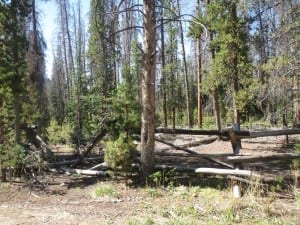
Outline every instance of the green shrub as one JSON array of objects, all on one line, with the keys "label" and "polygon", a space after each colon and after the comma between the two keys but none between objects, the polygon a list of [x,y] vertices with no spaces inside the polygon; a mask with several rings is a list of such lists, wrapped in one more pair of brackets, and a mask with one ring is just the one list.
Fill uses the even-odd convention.
[{"label": "green shrub", "polygon": [[105,161],[108,165],[109,166],[115,170],[119,168],[123,171],[125,172],[129,172],[131,168],[131,164],[132,164],[135,151],[136,147],[131,138],[127,137],[126,136],[126,135],[121,133],[118,139],[114,141],[111,141],[107,142],[105,150]]},{"label": "green shrub", "polygon": [[106,196],[111,197],[118,197],[118,195],[114,186],[106,184],[101,184],[97,185],[97,186],[94,191],[94,195],[97,197],[102,197]]},{"label": "green shrub", "polygon": [[71,125],[66,123],[62,125],[60,125],[54,120],[53,119],[50,123],[50,125],[47,129],[48,137],[49,142],[53,144],[65,144],[70,142],[70,137],[72,133],[72,129]]},{"label": "green shrub", "polygon": [[3,168],[6,167],[13,167],[17,168],[21,166],[22,166],[23,161],[25,156],[25,152],[24,148],[20,145],[19,145],[15,144],[17,145],[11,146],[0,145],[0,160]]}]

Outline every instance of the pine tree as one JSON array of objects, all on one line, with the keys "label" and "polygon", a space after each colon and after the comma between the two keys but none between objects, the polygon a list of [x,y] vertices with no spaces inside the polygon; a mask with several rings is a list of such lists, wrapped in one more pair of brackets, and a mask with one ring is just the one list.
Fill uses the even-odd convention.
[{"label": "pine tree", "polygon": [[11,155],[12,149],[21,142],[21,127],[22,99],[24,96],[25,91],[26,65],[27,42],[25,32],[25,21],[30,11],[30,5],[26,2],[22,2],[13,0],[7,3],[2,1],[0,3],[0,26],[1,30],[0,43],[0,84],[1,82],[0,91],[0,132],[0,157],[2,172],[2,180],[6,180],[5,173],[5,168],[9,163],[14,161],[6,157]]},{"label": "pine tree", "polygon": [[211,2],[208,6],[207,22],[212,32],[213,38],[210,45],[211,51],[214,51],[214,56],[211,67],[212,67],[210,81],[210,85],[218,83],[219,87],[223,87],[230,96],[232,100],[232,109],[228,111],[231,112],[233,116],[231,117],[233,122],[240,124],[240,114],[243,109],[244,111],[245,103],[247,102],[253,97],[249,91],[252,84],[255,84],[250,72],[251,66],[248,56],[247,34],[245,31],[246,22],[243,18],[239,18],[237,10],[238,5],[237,1],[229,1],[226,0],[222,1],[217,1]]}]

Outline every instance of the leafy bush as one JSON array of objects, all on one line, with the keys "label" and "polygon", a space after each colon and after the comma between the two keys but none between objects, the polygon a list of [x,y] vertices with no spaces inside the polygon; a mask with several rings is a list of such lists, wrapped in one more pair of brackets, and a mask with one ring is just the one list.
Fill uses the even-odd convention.
[{"label": "leafy bush", "polygon": [[25,156],[25,152],[24,148],[20,145],[17,145],[17,144],[9,148],[9,150],[8,150],[8,146],[4,145],[0,145],[0,160],[3,168],[6,167],[13,167],[17,168],[21,166],[22,166],[23,161]]},{"label": "leafy bush", "polygon": [[126,136],[126,135],[121,133],[118,139],[114,141],[109,141],[106,146],[105,153],[105,161],[108,165],[109,166],[115,170],[120,167],[122,171],[126,172],[130,171],[131,166],[133,159],[136,146],[133,142],[131,138],[127,137]]},{"label": "leafy bush", "polygon": [[71,125],[67,124],[60,125],[54,120],[53,119],[50,123],[50,125],[47,130],[48,134],[48,139],[50,143],[57,144],[62,144],[69,143],[70,141],[70,137],[72,132],[72,128]]}]

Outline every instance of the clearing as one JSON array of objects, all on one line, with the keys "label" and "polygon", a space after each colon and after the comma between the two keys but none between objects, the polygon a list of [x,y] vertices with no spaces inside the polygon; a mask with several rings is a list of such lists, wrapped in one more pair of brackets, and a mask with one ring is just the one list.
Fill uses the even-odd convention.
[{"label": "clearing", "polygon": [[[280,162],[276,161],[245,165],[246,168],[254,168],[262,174],[264,179],[263,183],[253,180],[251,184],[242,184],[245,192],[241,199],[233,199],[231,189],[231,180],[220,176],[198,175],[191,175],[187,173],[176,173],[172,171],[155,173],[152,177],[152,185],[141,188],[131,179],[127,180],[123,177],[91,177],[82,175],[50,172],[37,177],[44,187],[42,191],[39,184],[32,182],[13,181],[13,184],[2,183],[0,190],[0,224],[132,224],[204,224],[287,224],[300,225],[300,190],[295,181],[295,177],[299,176],[299,170],[291,170],[291,161]],[[266,137],[242,141],[242,153],[257,154],[266,154],[276,152],[291,152],[293,148],[292,144],[285,145],[285,137]],[[164,164],[173,164],[192,167],[207,166],[213,165],[206,160],[188,156],[180,151],[170,150],[165,144],[157,144],[156,150],[160,152],[181,153],[186,157],[163,156],[157,156],[157,162]],[[200,153],[214,155],[232,153],[231,142],[217,141],[212,143],[189,148]],[[164,138],[176,145],[180,145],[198,140],[200,137],[178,135],[176,140],[169,136]],[[290,143],[299,143],[300,135],[295,135],[290,137]],[[222,155],[218,159],[223,160]]]}]

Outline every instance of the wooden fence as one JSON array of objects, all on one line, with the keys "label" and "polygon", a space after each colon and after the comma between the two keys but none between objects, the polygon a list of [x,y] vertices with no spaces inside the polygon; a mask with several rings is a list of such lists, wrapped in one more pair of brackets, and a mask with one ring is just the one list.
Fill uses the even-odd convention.
[{"label": "wooden fence", "polygon": [[[253,176],[259,177],[259,174],[254,171],[246,170],[241,169],[243,163],[247,162],[247,163],[270,160],[285,160],[296,159],[300,158],[300,154],[292,153],[274,153],[270,155],[245,155],[241,154],[241,140],[262,137],[275,136],[300,134],[300,129],[288,129],[276,130],[256,131],[240,130],[238,124],[234,124],[232,128],[225,130],[202,130],[180,129],[158,128],[154,131],[157,133],[178,134],[203,135],[215,135],[219,136],[223,140],[230,141],[232,145],[233,155],[227,157],[227,161],[233,163],[233,166],[227,163],[216,160],[206,156],[202,157],[206,159],[211,160],[221,166],[226,167],[225,169],[215,168],[210,168],[204,167],[195,169],[196,173],[214,174],[223,175]],[[189,153],[201,156],[201,154],[185,148],[181,148],[165,142],[165,144],[169,144],[170,146],[178,149],[183,150]],[[240,197],[240,192],[239,187],[235,185],[233,188],[235,198],[236,197]],[[164,142],[160,140],[159,141]]]}]

